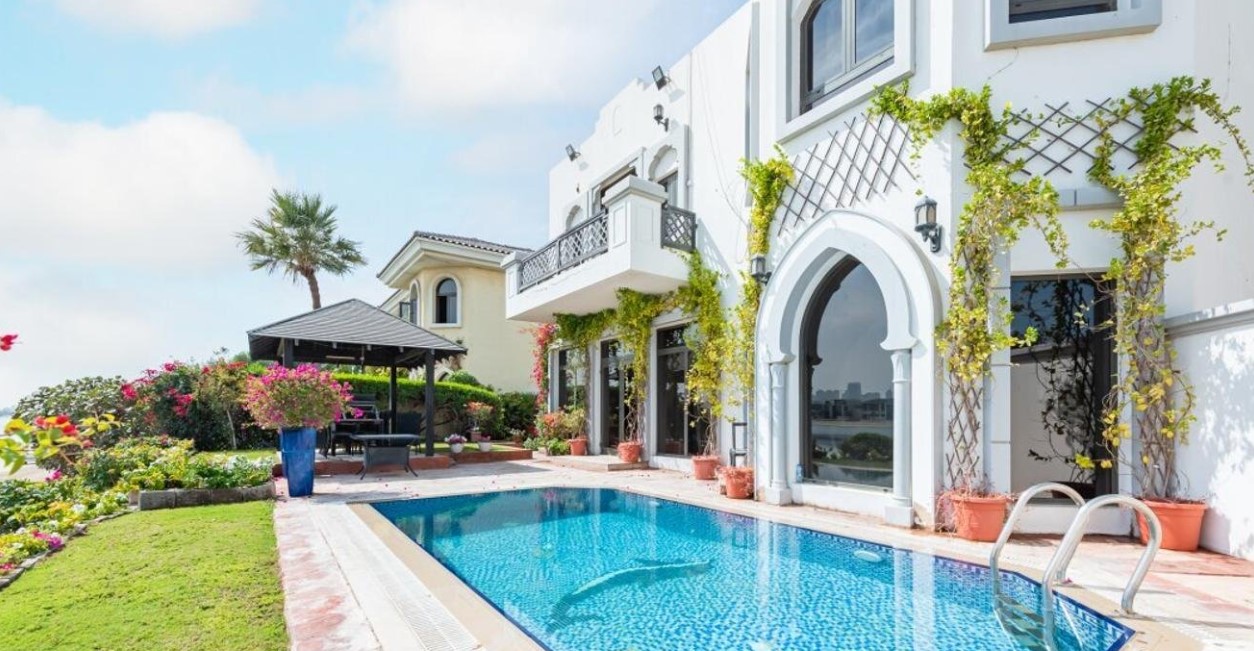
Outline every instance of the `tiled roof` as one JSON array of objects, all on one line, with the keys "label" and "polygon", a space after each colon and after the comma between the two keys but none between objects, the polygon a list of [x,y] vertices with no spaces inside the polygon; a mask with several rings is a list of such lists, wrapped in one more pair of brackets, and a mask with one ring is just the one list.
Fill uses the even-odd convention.
[{"label": "tiled roof", "polygon": [[357,299],[344,301],[248,331],[250,350],[254,359],[274,359],[278,352],[278,342],[283,339],[298,340],[298,361],[325,361],[301,359],[302,354],[324,354],[342,345],[341,353],[353,353],[355,348],[370,364],[382,365],[397,353],[384,349],[434,349],[439,359],[467,352],[464,347]]},{"label": "tiled roof", "polygon": [[486,241],[478,238],[467,237],[423,231],[414,231],[414,237],[439,242],[464,246],[504,254],[519,252],[530,252],[531,249]]}]

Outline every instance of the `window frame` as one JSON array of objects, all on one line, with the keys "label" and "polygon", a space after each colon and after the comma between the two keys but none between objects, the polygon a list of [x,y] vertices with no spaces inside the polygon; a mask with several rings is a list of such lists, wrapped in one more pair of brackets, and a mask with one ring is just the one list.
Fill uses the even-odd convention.
[{"label": "window frame", "polygon": [[[897,18],[894,13],[894,41],[890,41],[889,45],[859,64],[856,60],[856,0],[817,0],[808,7],[802,18],[800,36],[801,45],[799,99],[801,113],[806,112],[860,79],[892,63],[895,51],[895,22]],[[816,91],[813,76],[813,43],[810,36],[812,23],[821,7],[829,3],[839,3],[842,14],[841,28],[843,49],[846,63],[853,65],[842,72],[822,82]]]},{"label": "window frame", "polygon": [[985,51],[1018,47],[1088,40],[1152,32],[1162,23],[1162,5],[1160,0],[1117,0],[1117,8],[1113,11],[1047,18],[1010,23],[1010,0],[985,0]]},{"label": "window frame", "polygon": [[804,36],[803,27],[810,10],[819,0],[788,0],[787,5],[787,17],[782,26],[787,44],[785,55],[777,58],[776,83],[774,95],[777,99],[776,124],[777,141],[785,144],[817,128],[830,128],[829,121],[842,117],[845,112],[858,107],[880,87],[900,82],[910,76],[914,69],[914,0],[894,0],[893,11],[894,21],[891,59],[868,71],[803,109],[807,89],[803,87],[801,64]]},{"label": "window frame", "polygon": [[[431,327],[459,327],[462,322],[462,293],[460,283],[456,277],[449,275],[441,278],[432,284],[432,316]],[[449,321],[440,321],[440,301],[442,297],[440,293],[440,287],[447,281],[452,281],[455,292],[453,296],[454,302],[453,310],[455,318]]]},{"label": "window frame", "polygon": [[417,280],[413,280],[410,284],[406,298],[401,304],[409,304],[409,322],[416,325],[421,325],[420,320],[420,314],[421,294],[420,285]]}]

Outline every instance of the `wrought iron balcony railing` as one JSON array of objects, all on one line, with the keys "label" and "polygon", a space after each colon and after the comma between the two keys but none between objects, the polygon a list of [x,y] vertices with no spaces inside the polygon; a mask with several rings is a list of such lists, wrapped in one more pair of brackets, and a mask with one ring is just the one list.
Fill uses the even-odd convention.
[{"label": "wrought iron balcony railing", "polygon": [[[523,291],[607,251],[609,246],[609,212],[602,212],[593,218],[578,225],[521,261],[518,268],[519,292]],[[696,217],[693,212],[663,205],[661,212],[661,243],[664,247],[685,251],[695,250]]]}]

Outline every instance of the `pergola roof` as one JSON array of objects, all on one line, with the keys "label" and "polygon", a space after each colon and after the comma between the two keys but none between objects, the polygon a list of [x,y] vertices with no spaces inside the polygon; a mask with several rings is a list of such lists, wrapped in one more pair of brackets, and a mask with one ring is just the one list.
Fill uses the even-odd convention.
[{"label": "pergola roof", "polygon": [[282,360],[283,341],[292,341],[293,362],[358,364],[387,367],[395,365],[403,368],[424,366],[426,350],[432,350],[437,361],[467,353],[464,347],[358,299],[350,299],[248,331],[250,356],[255,360]]}]

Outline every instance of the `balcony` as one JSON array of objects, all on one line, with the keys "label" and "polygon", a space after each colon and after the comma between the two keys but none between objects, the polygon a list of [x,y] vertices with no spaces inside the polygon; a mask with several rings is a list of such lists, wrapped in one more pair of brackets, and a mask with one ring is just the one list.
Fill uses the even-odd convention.
[{"label": "balcony", "polygon": [[576,226],[525,258],[508,257],[503,264],[507,274],[506,314],[509,319],[540,322],[550,321],[556,313],[588,313],[615,306],[617,302],[615,292],[620,286],[650,293],[670,291],[680,286],[686,279],[686,267],[679,253],[693,250],[696,242],[696,217],[694,213],[664,205],[665,195],[660,185],[630,176],[606,194],[606,210]]}]

